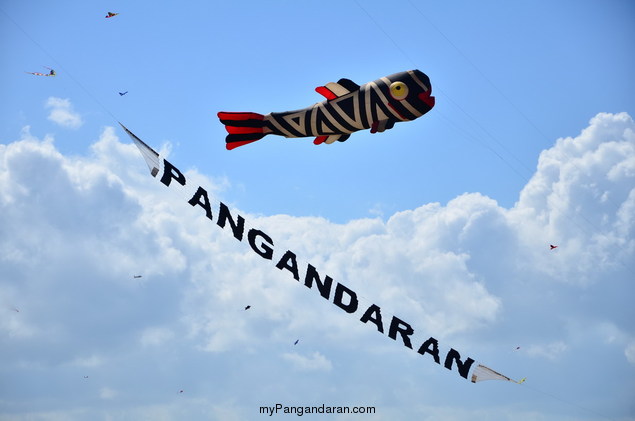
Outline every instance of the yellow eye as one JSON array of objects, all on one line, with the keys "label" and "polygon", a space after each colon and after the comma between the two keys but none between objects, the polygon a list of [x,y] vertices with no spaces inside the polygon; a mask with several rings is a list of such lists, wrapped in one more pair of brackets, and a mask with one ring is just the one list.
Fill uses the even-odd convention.
[{"label": "yellow eye", "polygon": [[390,92],[392,97],[397,100],[402,100],[406,98],[408,94],[408,88],[406,84],[402,82],[395,82],[390,85]]}]

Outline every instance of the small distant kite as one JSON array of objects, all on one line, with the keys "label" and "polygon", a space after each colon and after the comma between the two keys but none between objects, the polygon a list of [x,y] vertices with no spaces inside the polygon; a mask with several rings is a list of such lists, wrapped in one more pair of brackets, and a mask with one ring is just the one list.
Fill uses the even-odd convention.
[{"label": "small distant kite", "polygon": [[269,134],[283,136],[289,138],[315,137],[314,145],[346,141],[352,133],[360,130],[369,129],[372,134],[393,128],[395,123],[415,120],[430,111],[435,106],[435,99],[431,94],[431,85],[428,76],[418,70],[409,70],[384,77],[361,86],[348,79],[342,78],[337,83],[331,82],[316,88],[316,92],[324,96],[326,100],[309,107],[293,111],[275,112],[265,115],[252,112],[219,112],[218,117],[229,133],[226,137],[226,148],[229,150],[258,140]]},{"label": "small distant kite", "polygon": [[56,73],[54,69],[44,66],[42,66],[49,70],[49,72],[48,73],[32,72],[24,72],[26,73],[38,76],[56,76]]},{"label": "small distant kite", "polygon": [[142,275],[134,275],[133,278],[135,279],[142,278]]},{"label": "small distant kite", "polygon": [[243,309],[246,310],[247,310],[251,308],[251,307],[252,306],[248,305]]},{"label": "small distant kite", "polygon": [[299,339],[297,339],[294,343],[294,345],[297,345],[299,341]]},{"label": "small distant kite", "polygon": [[181,394],[184,393],[184,390],[181,390],[177,393]]},{"label": "small distant kite", "polygon": [[84,379],[88,379],[90,377],[88,376],[84,376]]},{"label": "small distant kite", "polygon": [[126,95],[128,92],[129,91],[124,91],[126,92],[121,93],[123,92],[119,92],[119,95],[122,96]]},{"label": "small distant kite", "polygon": [[15,308],[16,307],[11,307],[11,310],[19,313],[20,312],[19,309]]},{"label": "small distant kite", "polygon": [[550,245],[550,250],[554,250],[555,249],[559,247],[556,245]]},{"label": "small distant kite", "polygon": [[118,15],[120,13],[116,13],[108,12],[108,14],[104,17],[107,18],[111,18]]}]

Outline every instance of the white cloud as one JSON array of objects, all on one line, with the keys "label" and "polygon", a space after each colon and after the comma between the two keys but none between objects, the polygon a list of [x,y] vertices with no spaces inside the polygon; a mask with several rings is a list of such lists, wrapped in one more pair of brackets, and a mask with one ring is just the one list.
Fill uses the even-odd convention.
[{"label": "white cloud", "polygon": [[631,341],[626,347],[624,352],[627,359],[627,360],[630,364],[635,366],[635,341]]},{"label": "white cloud", "polygon": [[556,341],[556,342],[545,344],[535,344],[528,347],[526,351],[530,356],[539,357],[545,358],[550,360],[554,360],[560,357],[567,349],[567,345],[562,341]]},{"label": "white cloud", "polygon": [[[559,248],[551,260],[544,260],[539,268],[554,279],[569,283],[585,284],[598,281],[597,276],[598,271],[626,264],[635,251],[635,239],[633,235],[633,210],[635,206],[635,174],[633,170],[635,150],[634,121],[626,113],[614,114],[602,113],[591,119],[589,127],[583,130],[579,136],[559,139],[554,147],[541,153],[536,173],[522,191],[518,203],[510,212],[510,220],[514,223],[524,245],[541,254],[545,244],[558,244]],[[539,256],[533,252],[527,261],[534,265]],[[575,261],[575,265],[566,263]]]},{"label": "white cloud", "polygon": [[[276,247],[272,262],[253,254],[246,240],[239,242],[177,194],[151,178],[134,145],[121,143],[113,128],[107,128],[93,144],[90,157],[66,157],[56,149],[51,138],[37,139],[24,130],[21,140],[0,146],[0,255],[2,305],[21,309],[0,319],[2,367],[9,375],[22,376],[33,366],[57,379],[59,367],[91,368],[91,380],[104,376],[99,396],[108,401],[137,389],[163,398],[189,381],[188,396],[219,396],[220,408],[244,407],[231,400],[240,388],[261,388],[274,375],[280,385],[276,392],[302,386],[284,370],[290,365],[308,376],[334,375],[334,379],[318,379],[326,394],[333,383],[346,384],[337,368],[343,366],[363,385],[372,385],[383,369],[399,372],[419,390],[428,387],[422,379],[451,375],[438,371],[434,363],[386,336],[392,314],[414,326],[413,347],[431,336],[474,357],[492,352],[487,364],[496,369],[501,354],[491,349],[509,349],[509,343],[522,343],[527,355],[548,359],[575,366],[584,353],[584,326],[569,328],[565,320],[582,316],[596,322],[614,319],[596,352],[620,347],[632,365],[635,353],[627,321],[633,313],[613,303],[630,276],[624,262],[633,261],[635,213],[634,124],[628,115],[599,114],[578,137],[563,139],[541,155],[537,170],[512,209],[501,208],[496,201],[476,192],[462,195],[445,204],[433,203],[395,213],[385,221],[365,218],[338,225],[323,218],[282,215],[263,217],[232,209],[246,218],[248,224],[271,235]],[[287,249],[296,253],[301,274],[309,263],[358,293],[362,310],[351,316],[293,279],[289,271],[276,269],[275,263]],[[379,334],[372,323],[360,323],[360,312],[373,303],[381,306],[385,333]],[[212,192],[229,188],[223,180],[212,180],[192,170],[186,176]],[[319,344],[304,354],[280,351],[299,336],[305,344]],[[557,251],[549,251],[549,242],[559,244]],[[251,383],[238,382],[242,375]]]},{"label": "white cloud", "polygon": [[49,97],[46,103],[46,108],[51,109],[47,119],[63,127],[74,129],[76,129],[82,126],[83,122],[80,115],[74,111],[71,103],[69,99],[64,99],[56,97]]},{"label": "white cloud", "polygon": [[329,371],[332,369],[332,363],[323,355],[318,352],[314,352],[309,356],[305,356],[295,352],[291,353],[284,353],[283,358],[291,363],[297,369],[303,371],[314,371],[312,370]]},{"label": "white cloud", "polygon": [[175,336],[173,331],[167,328],[163,327],[151,327],[144,330],[141,335],[140,341],[142,345],[147,346],[157,346],[162,345],[170,340]]},{"label": "white cloud", "polygon": [[115,390],[111,388],[107,387],[102,387],[99,392],[99,395],[101,399],[107,400],[111,400],[115,398],[118,394],[119,393]]},{"label": "white cloud", "polygon": [[91,368],[98,367],[104,364],[104,359],[97,355],[92,355],[88,357],[81,357],[74,360],[73,364],[80,367]]}]

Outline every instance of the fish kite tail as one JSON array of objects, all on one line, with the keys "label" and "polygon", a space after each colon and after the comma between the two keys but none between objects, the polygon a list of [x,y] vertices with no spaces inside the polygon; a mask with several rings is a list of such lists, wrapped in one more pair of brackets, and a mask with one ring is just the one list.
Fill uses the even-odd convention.
[{"label": "fish kite tail", "polygon": [[226,137],[226,147],[228,150],[257,141],[266,135],[265,131],[266,123],[263,115],[251,112],[219,112],[218,117],[225,126],[228,133]]}]

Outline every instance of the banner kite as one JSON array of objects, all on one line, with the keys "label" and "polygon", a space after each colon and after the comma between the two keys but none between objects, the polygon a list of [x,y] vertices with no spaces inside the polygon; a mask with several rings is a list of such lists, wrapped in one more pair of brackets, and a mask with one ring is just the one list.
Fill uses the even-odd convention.
[{"label": "banner kite", "polygon": [[[255,227],[249,227],[244,217],[234,213],[222,202],[217,202],[214,207],[208,191],[200,186],[189,186],[184,173],[167,160],[163,158],[143,141],[122,125],[140,151],[153,177],[169,188],[186,189],[195,192],[188,196],[187,203],[193,207],[200,207],[207,218],[221,229],[230,231],[234,238],[241,242],[245,241],[253,252],[266,261],[271,261],[278,270],[285,271],[297,282],[314,291],[340,309],[358,318],[363,324],[372,324],[379,333],[386,334],[391,340],[400,341],[406,347],[413,350],[450,370],[456,370],[461,377],[467,379],[475,360],[469,357],[463,358],[457,350],[452,348],[443,353],[437,339],[430,337],[421,343],[417,348],[413,348],[412,337],[415,331],[411,324],[397,317],[383,314],[380,306],[373,304],[366,306],[361,305],[357,293],[343,284],[334,280],[331,276],[320,273],[316,267],[309,263],[304,268],[300,268],[296,254],[292,250],[278,249],[270,235]],[[479,364],[473,369],[472,382],[489,379],[513,380]],[[246,311],[252,306],[248,305]]]}]

